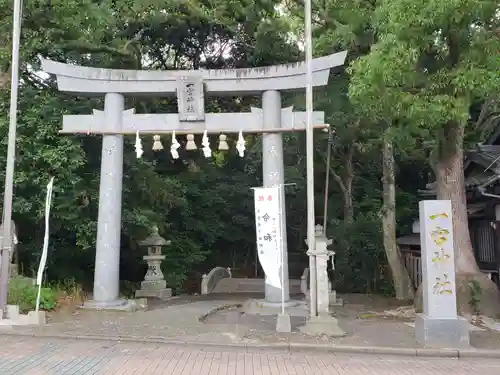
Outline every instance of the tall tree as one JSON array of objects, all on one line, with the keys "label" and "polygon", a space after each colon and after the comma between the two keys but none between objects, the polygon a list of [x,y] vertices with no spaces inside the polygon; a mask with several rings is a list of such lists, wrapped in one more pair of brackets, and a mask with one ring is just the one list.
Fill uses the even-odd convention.
[{"label": "tall tree", "polygon": [[396,218],[396,178],[393,142],[387,130],[382,137],[382,174],[383,196],[383,203],[381,213],[382,218],[383,236],[384,247],[390,268],[394,284],[396,299],[401,300],[411,300],[414,296],[413,289],[408,272],[405,267],[396,241],[397,237]]},{"label": "tall tree", "polygon": [[[472,251],[469,233],[464,185],[463,160],[463,144],[471,104],[478,99],[485,98],[498,90],[500,79],[499,61],[500,51],[498,4],[497,0],[448,0],[436,2],[416,2],[412,0],[381,0],[376,11],[376,26],[379,38],[368,56],[361,58],[352,65],[351,98],[361,105],[367,106],[374,117],[385,117],[387,121],[402,120],[405,125],[437,135],[437,161],[435,165],[438,199],[451,199],[453,208],[458,304],[462,312],[467,311],[469,306],[468,283],[472,279],[479,282],[483,290],[483,296],[480,307],[484,313],[495,314],[500,311],[500,295],[495,285],[480,273]],[[406,126],[403,131],[413,131]]]}]

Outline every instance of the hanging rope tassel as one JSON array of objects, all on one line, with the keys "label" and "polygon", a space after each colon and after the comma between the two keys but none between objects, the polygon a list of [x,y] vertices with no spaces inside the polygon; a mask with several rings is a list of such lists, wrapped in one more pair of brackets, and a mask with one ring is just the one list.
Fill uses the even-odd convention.
[{"label": "hanging rope tassel", "polygon": [[136,131],[135,150],[137,159],[141,158],[143,154],[143,151],[141,139],[139,135],[139,131]]},{"label": "hanging rope tassel", "polygon": [[240,129],[238,137],[238,139],[236,144],[236,148],[240,157],[242,157],[244,156],[245,146],[245,141],[243,137],[242,131]]},{"label": "hanging rope tassel", "polygon": [[180,146],[176,138],[175,131],[173,131],[172,134],[172,142],[171,146],[170,151],[171,154],[173,159],[178,159],[179,157],[178,151],[177,150]]},{"label": "hanging rope tassel", "polygon": [[160,135],[154,135],[153,138],[154,142],[153,143],[152,150],[155,151],[160,151],[164,149],[164,148],[162,144]]},{"label": "hanging rope tassel", "polygon": [[185,148],[185,149],[189,151],[194,150],[198,149],[197,148],[196,144],[194,140],[195,139],[193,134],[188,134],[187,137],[187,142]]},{"label": "hanging rope tassel", "polygon": [[221,151],[229,150],[229,146],[227,142],[227,136],[224,134],[220,134],[219,139],[219,145],[218,149]]},{"label": "hanging rope tassel", "polygon": [[207,130],[205,130],[203,134],[202,141],[202,146],[203,146],[202,150],[206,158],[210,158],[212,156],[212,152],[210,148],[210,144],[209,139],[207,134]]}]

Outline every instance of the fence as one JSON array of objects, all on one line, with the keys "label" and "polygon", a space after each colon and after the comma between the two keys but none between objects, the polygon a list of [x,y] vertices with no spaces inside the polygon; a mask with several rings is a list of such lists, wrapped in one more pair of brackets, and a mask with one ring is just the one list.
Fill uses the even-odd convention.
[{"label": "fence", "polygon": [[421,257],[408,252],[405,252],[401,254],[405,266],[408,271],[410,279],[412,283],[414,290],[416,290],[422,281],[422,274]]}]

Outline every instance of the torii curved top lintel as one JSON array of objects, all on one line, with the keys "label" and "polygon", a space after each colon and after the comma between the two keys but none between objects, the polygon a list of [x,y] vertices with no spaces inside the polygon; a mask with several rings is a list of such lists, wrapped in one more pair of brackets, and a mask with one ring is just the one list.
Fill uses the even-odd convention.
[{"label": "torii curved top lintel", "polygon": [[[129,94],[147,94],[155,96],[175,95],[177,87],[177,80],[181,77],[197,76],[203,79],[207,92],[218,95],[253,94],[269,90],[292,91],[304,89],[305,84],[306,66],[304,62],[258,68],[237,69],[151,71],[95,68],[61,63],[41,58],[43,72],[56,75],[59,91],[92,94],[118,93]],[[344,51],[312,60],[313,76],[313,86],[323,86],[327,84],[331,68],[343,65],[348,51]]]}]

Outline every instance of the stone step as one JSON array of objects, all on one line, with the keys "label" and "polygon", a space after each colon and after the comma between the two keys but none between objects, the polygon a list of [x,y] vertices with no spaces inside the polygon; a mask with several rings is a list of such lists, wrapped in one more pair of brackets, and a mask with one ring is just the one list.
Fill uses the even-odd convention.
[{"label": "stone step", "polygon": [[[252,278],[253,279],[245,278],[224,278],[219,281],[211,293],[265,293],[265,283],[264,279]],[[290,279],[290,294],[300,294],[300,280]]]}]

